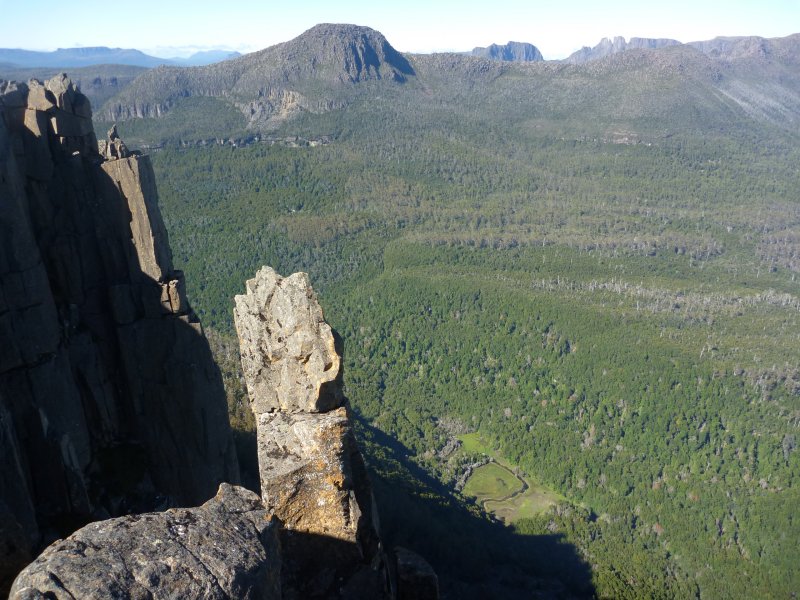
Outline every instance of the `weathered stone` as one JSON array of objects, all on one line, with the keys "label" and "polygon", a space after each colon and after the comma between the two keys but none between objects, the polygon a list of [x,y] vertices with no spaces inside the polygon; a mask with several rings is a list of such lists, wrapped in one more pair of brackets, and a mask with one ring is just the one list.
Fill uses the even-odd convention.
[{"label": "weathered stone", "polygon": [[148,156],[131,156],[125,159],[103,162],[100,167],[110,180],[112,185],[104,187],[104,194],[119,195],[127,202],[127,207],[130,213],[130,234],[138,259],[138,267],[143,274],[158,282],[167,281],[172,271],[172,259],[166,230],[157,204],[158,200],[154,176]]},{"label": "weathered stone", "polygon": [[348,588],[348,597],[382,598],[385,593],[384,559],[377,533],[377,514],[363,459],[357,447],[341,391],[341,357],[338,345],[304,273],[283,278],[266,266],[247,285],[247,294],[236,298],[235,318],[246,381],[257,424],[257,439],[262,498],[266,508],[284,522],[284,593],[286,598],[323,598],[338,594],[341,589]]},{"label": "weathered stone", "polygon": [[9,598],[15,600],[39,598],[67,599],[136,598],[184,598],[281,599],[280,583],[281,557],[278,537],[279,523],[262,508],[258,497],[245,489],[223,484],[214,498],[198,508],[169,510],[165,512],[129,516],[93,523],[81,529],[66,539],[53,544],[18,576],[13,585]]},{"label": "weathered stone", "polygon": [[396,596],[397,600],[438,600],[439,594],[438,577],[428,562],[419,555],[407,549],[397,546],[394,550],[396,562],[397,592]]},{"label": "weathered stone", "polygon": [[277,410],[292,412],[303,411],[312,412],[328,411],[342,404],[341,379],[341,361],[332,330],[324,320],[322,310],[310,286],[306,273],[296,273],[286,278],[280,276],[272,269],[266,266],[258,271],[255,278],[247,281],[247,293],[235,297],[235,322],[239,338],[243,370],[253,411],[256,415]]},{"label": "weathered stone", "polygon": [[162,316],[158,318],[143,318],[129,325],[118,327],[122,368],[119,377],[131,402],[130,408],[150,467],[150,476],[158,488],[171,495],[175,503],[186,504],[206,498],[212,494],[218,482],[238,478],[235,450],[229,428],[227,410],[221,378],[200,328],[178,318]]},{"label": "weathered stone", "polygon": [[[29,268],[40,262],[39,251],[30,218],[28,199],[25,192],[26,179],[19,163],[11,150],[12,140],[4,119],[0,117],[0,196],[3,200],[0,210],[0,278],[9,273]],[[13,304],[8,297],[9,304]]]},{"label": "weathered stone", "polygon": [[131,154],[127,147],[118,135],[116,123],[109,130],[107,134],[108,140],[103,142],[101,149],[101,153],[107,160],[114,160],[122,158],[127,158]]},{"label": "weathered stone", "polygon": [[87,97],[82,94],[76,94],[73,98],[72,102],[73,106],[73,111],[75,115],[91,121],[92,117],[91,103]]},{"label": "weathered stone", "polygon": [[[378,537],[374,502],[363,460],[356,444],[345,407],[326,413],[263,413],[258,420],[258,451],[263,500],[266,508],[284,522],[284,593],[289,598],[328,598],[344,583],[350,582],[351,597],[382,598],[385,592],[384,560]],[[366,585],[368,593],[359,597],[354,590],[364,590]]]},{"label": "weathered stone", "polygon": [[[23,568],[32,558],[32,552],[37,541],[36,537],[37,527],[34,507],[31,502],[31,496],[22,459],[18,451],[20,445],[14,430],[12,414],[0,403],[0,447],[4,450],[0,455],[0,480],[5,488],[0,504],[0,597],[6,597],[15,573]],[[0,333],[0,339],[4,339]]]},{"label": "weathered stone", "polygon": [[161,301],[162,305],[167,312],[175,314],[185,314],[189,309],[188,302],[186,298],[185,281],[182,271],[177,271],[173,274],[177,277],[161,285]]},{"label": "weathered stone", "polygon": [[307,532],[356,542],[359,527],[366,525],[362,521],[364,513],[356,497],[353,460],[360,461],[345,407],[321,414],[297,413],[264,413],[258,417],[258,448],[262,495],[265,506],[279,517],[289,529],[301,529]]},{"label": "weathered stone", "polygon": [[26,175],[39,181],[47,181],[52,178],[54,169],[47,138],[48,128],[48,122],[46,114],[35,110],[25,110],[24,125],[30,134],[24,136],[23,141],[25,159]]},{"label": "weathered stone", "polygon": [[127,284],[122,284],[109,287],[109,300],[111,304],[112,313],[115,323],[119,325],[126,325],[135,321],[140,314],[133,299],[131,286]]},{"label": "weathered stone", "polygon": [[0,80],[0,106],[3,106],[5,110],[20,108],[27,108],[28,85],[14,81]]},{"label": "weathered stone", "polygon": [[46,112],[51,110],[56,107],[54,95],[46,89],[44,84],[34,79],[28,82],[28,88],[27,109]]},{"label": "weathered stone", "polygon": [[44,83],[45,88],[51,93],[57,107],[69,113],[74,113],[73,100],[77,94],[77,90],[72,82],[65,73],[61,73],[48,80]]},{"label": "weathered stone", "polygon": [[82,137],[93,133],[92,120],[83,118],[59,109],[55,109],[50,114],[50,120],[51,126],[55,134],[61,137]]},{"label": "weathered stone", "polygon": [[16,341],[16,334],[14,326],[14,315],[8,312],[0,314],[0,340],[4,340],[0,347],[0,370],[7,371],[18,367],[24,364],[21,352]]}]

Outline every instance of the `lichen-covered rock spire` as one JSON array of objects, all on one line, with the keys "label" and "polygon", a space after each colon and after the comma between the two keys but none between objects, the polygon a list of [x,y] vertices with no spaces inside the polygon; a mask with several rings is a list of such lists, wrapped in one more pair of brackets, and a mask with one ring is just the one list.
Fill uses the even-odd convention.
[{"label": "lichen-covered rock spire", "polygon": [[331,327],[325,322],[323,313],[305,273],[296,273],[284,279],[271,268],[266,266],[257,272],[254,278],[246,282],[247,294],[235,297],[235,320],[240,342],[242,365],[252,407],[256,414],[276,411],[289,412],[324,412],[340,406],[342,402],[340,378],[341,362]]},{"label": "lichen-covered rock spire", "polygon": [[371,488],[363,460],[356,444],[341,387],[341,351],[335,334],[328,325],[305,273],[297,273],[285,278],[265,266],[247,284],[247,294],[236,296],[234,313],[246,383],[257,424],[258,455],[262,497],[266,509],[284,522],[285,578],[288,597],[326,597],[343,582],[356,581],[372,590],[372,597],[381,597],[385,572]]}]

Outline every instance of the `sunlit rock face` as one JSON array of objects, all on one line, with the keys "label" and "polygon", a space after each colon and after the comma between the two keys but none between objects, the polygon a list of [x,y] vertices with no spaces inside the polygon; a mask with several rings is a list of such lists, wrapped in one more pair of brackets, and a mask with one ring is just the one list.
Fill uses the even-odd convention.
[{"label": "sunlit rock face", "polygon": [[253,411],[257,414],[275,411],[290,412],[323,412],[340,406],[343,400],[340,375],[341,361],[330,326],[325,322],[322,310],[311,288],[306,273],[296,273],[284,279],[269,267],[263,267],[253,279],[247,281],[247,294],[235,297],[235,321],[239,338],[242,364]]},{"label": "sunlit rock face", "polygon": [[265,507],[283,523],[285,597],[326,597],[342,585],[369,591],[371,598],[386,594],[384,558],[378,537],[374,502],[363,459],[356,444],[341,387],[341,353],[335,334],[327,323],[305,272],[283,278],[266,266],[247,282],[247,294],[236,297],[235,319],[246,382],[257,425],[258,455],[262,497]]}]

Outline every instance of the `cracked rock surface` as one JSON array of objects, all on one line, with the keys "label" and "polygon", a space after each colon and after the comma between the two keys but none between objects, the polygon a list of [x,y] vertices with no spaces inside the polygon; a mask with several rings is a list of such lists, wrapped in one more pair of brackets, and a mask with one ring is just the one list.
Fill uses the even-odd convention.
[{"label": "cracked rock surface", "polygon": [[238,466],[229,425],[223,383],[199,321],[187,301],[183,274],[173,267],[167,232],[160,213],[154,173],[148,157],[128,152],[113,130],[101,156],[92,124],[90,102],[65,74],[43,82],[20,83],[0,81],[0,598],[18,572],[45,544],[70,533],[87,521],[174,506],[195,506],[211,498],[222,481],[238,481]]},{"label": "cracked rock surface", "polygon": [[169,510],[164,512],[128,516],[93,523],[84,527],[68,538],[54,543],[18,576],[11,590],[10,600],[56,599],[147,598],[277,599],[281,597],[280,588],[281,555],[277,533],[280,525],[263,508],[257,495],[243,488],[222,484],[216,496],[198,508]]},{"label": "cracked rock surface", "polygon": [[325,412],[341,405],[342,397],[340,379],[341,361],[330,326],[325,322],[322,310],[309,283],[307,274],[299,272],[284,278],[266,265],[258,271],[255,277],[246,283],[247,294],[235,296],[235,322],[239,337],[242,365],[253,410],[256,414],[276,411],[291,412]]},{"label": "cracked rock surface", "polygon": [[257,426],[259,472],[264,506],[284,524],[282,539],[284,554],[284,598],[353,597],[357,590],[370,598],[383,598],[385,561],[377,532],[377,514],[364,462],[356,443],[341,387],[341,347],[328,323],[304,272],[284,278],[265,266],[247,284],[247,294],[236,297],[235,319],[246,383]]}]

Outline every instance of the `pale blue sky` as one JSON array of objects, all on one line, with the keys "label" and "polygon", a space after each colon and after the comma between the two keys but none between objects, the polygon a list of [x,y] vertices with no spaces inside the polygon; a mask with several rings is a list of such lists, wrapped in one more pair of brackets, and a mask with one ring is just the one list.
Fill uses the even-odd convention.
[{"label": "pale blue sky", "polygon": [[380,30],[398,50],[411,52],[458,51],[511,40],[535,43],[547,59],[562,58],[583,45],[594,45],[604,36],[670,37],[684,42],[707,39],[720,35],[754,35],[776,37],[800,32],[800,0],[605,0],[569,0],[560,2],[528,0],[479,1],[429,0],[397,0],[391,3],[378,0],[280,0],[207,1],[203,0],[138,0],[131,2],[108,0],[0,0],[0,47],[52,50],[57,47],[98,46],[136,48],[164,57],[182,54],[191,48],[225,47],[248,53],[292,38],[319,22],[356,23]]}]

